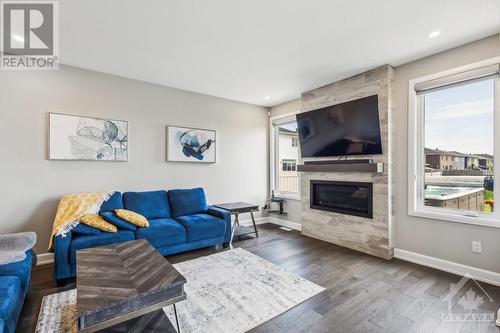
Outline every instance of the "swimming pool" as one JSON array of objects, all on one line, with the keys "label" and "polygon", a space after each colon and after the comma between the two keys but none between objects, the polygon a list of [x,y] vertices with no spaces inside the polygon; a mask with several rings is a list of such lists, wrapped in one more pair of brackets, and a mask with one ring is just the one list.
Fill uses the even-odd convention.
[{"label": "swimming pool", "polygon": [[447,186],[427,185],[425,189],[424,196],[425,194],[425,199],[444,200],[460,197],[472,194],[477,192],[481,192],[485,189],[477,187],[463,187]]}]

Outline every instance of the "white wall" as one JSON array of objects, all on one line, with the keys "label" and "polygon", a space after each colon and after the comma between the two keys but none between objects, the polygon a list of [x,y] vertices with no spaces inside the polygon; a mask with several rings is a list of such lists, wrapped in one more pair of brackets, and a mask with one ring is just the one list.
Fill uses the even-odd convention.
[{"label": "white wall", "polygon": [[[0,197],[0,234],[32,230],[38,233],[37,252],[45,253],[49,236],[59,197],[66,193],[113,190],[148,190],[204,186],[210,203],[229,201],[248,201],[264,205],[268,194],[268,124],[267,109],[251,105],[65,66],[61,66],[59,71],[41,71],[27,72],[1,71],[0,77],[0,183],[2,187]],[[129,162],[99,162],[47,161],[47,112],[53,112],[129,120],[130,150]],[[166,163],[166,124],[217,129],[218,160],[217,164]]]},{"label": "white wall", "polygon": [[[394,110],[395,136],[394,141],[399,143],[395,145],[393,170],[395,178],[395,247],[414,252],[500,273],[500,229],[413,217],[408,216],[407,201],[408,182],[407,173],[407,124],[408,102],[408,81],[412,79],[490,58],[500,55],[500,41],[497,35],[444,52],[410,63],[395,68],[394,83]],[[295,111],[300,109],[300,98],[271,108],[271,116],[273,117]],[[296,222],[301,223],[301,216],[300,202],[288,201],[288,216],[282,218]],[[482,254],[472,253],[471,247],[472,240],[482,241]]]}]

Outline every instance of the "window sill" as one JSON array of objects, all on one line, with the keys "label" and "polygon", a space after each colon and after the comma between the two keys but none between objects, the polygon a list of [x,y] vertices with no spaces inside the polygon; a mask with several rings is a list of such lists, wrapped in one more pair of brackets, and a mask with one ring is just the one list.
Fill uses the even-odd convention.
[{"label": "window sill", "polygon": [[474,217],[461,215],[461,213],[456,213],[447,211],[445,212],[440,212],[429,210],[409,210],[408,215],[416,217],[427,218],[447,222],[458,223],[488,227],[496,228],[500,228],[500,220],[496,218],[492,217],[488,217],[482,216]]}]

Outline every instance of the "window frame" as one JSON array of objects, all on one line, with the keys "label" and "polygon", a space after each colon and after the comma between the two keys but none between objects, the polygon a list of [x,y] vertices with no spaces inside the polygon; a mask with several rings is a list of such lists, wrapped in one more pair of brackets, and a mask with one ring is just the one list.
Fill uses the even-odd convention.
[{"label": "window frame", "polygon": [[[278,147],[279,142],[276,139],[276,134],[274,130],[274,124],[284,124],[293,121],[292,117],[301,112],[298,109],[297,111],[291,112],[277,116],[271,117],[269,118],[270,142],[270,192],[274,191],[275,196],[285,198],[291,200],[296,200],[301,201],[302,196],[301,189],[301,173],[297,171],[298,177],[298,184],[299,184],[297,193],[291,192],[281,192],[278,190],[276,190],[276,180],[277,170],[281,167],[279,164],[279,159],[276,153],[279,152]],[[296,161],[297,165],[301,162],[300,148],[300,144],[297,145],[298,153]]]},{"label": "window frame", "polygon": [[[432,219],[451,222],[455,222],[489,227],[500,228],[500,205],[496,206],[494,212],[486,214],[478,212],[476,216],[471,216],[462,210],[429,206],[425,206],[423,198],[424,180],[425,169],[423,166],[425,161],[424,148],[425,130],[424,125],[423,98],[419,97],[415,90],[415,85],[420,83],[445,77],[451,75],[463,73],[472,70],[487,66],[500,64],[500,57],[493,58],[415,79],[409,81],[408,88],[408,215],[412,216]],[[497,164],[500,164],[500,144],[496,144],[500,141],[500,78],[496,77],[494,83],[494,156],[498,158]],[[500,203],[500,185],[494,187],[494,196]],[[500,167],[496,167],[494,173],[494,179],[500,180]]]}]

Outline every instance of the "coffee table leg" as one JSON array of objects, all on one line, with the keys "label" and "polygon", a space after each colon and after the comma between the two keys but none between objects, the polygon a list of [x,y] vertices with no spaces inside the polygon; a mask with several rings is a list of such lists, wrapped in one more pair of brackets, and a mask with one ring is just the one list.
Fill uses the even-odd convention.
[{"label": "coffee table leg", "polygon": [[257,237],[258,237],[258,233],[255,220],[254,217],[254,215],[252,211],[250,211],[251,216],[255,232],[256,236]]},{"label": "coffee table leg", "polygon": [[177,312],[175,302],[173,305],[174,313],[176,321],[177,331],[178,333],[182,332],[180,330],[180,328]]}]

